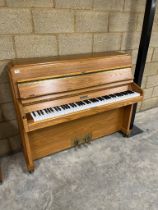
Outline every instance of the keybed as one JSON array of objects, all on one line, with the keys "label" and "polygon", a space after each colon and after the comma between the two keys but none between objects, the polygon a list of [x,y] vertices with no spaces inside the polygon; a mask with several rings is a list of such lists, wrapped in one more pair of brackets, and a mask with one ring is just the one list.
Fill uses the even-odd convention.
[{"label": "keybed", "polygon": [[136,92],[129,90],[127,91],[126,91],[114,94],[106,95],[86,100],[79,101],[72,103],[62,105],[54,107],[51,107],[36,111],[30,113],[34,121],[39,121],[47,119],[49,119],[62,116],[76,112],[77,112],[88,109],[113,103],[128,99],[129,99],[140,96],[140,94]]}]

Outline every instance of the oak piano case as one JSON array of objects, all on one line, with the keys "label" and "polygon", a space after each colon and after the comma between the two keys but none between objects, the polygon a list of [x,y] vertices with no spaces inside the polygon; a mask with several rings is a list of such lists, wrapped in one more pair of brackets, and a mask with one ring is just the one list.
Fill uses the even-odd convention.
[{"label": "oak piano case", "polygon": [[14,102],[16,109],[17,116],[27,168],[30,172],[34,170],[34,160],[41,158],[48,155],[83,143],[87,143],[100,137],[111,134],[117,131],[121,131],[126,135],[130,135],[130,122],[133,105],[143,99],[143,91],[133,82],[133,78],[131,70],[131,58],[128,54],[116,53],[107,54],[105,53],[97,53],[99,54],[77,56],[73,57],[57,58],[51,60],[25,63],[12,62],[9,68],[9,76]]}]

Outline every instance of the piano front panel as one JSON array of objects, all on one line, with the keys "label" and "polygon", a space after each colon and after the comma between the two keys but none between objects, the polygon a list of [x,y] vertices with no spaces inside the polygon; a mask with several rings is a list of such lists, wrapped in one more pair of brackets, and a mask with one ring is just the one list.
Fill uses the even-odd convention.
[{"label": "piano front panel", "polygon": [[121,130],[122,126],[122,120],[124,116],[124,108],[118,108],[120,109],[109,110],[111,111],[99,113],[95,115],[86,117],[79,119],[56,125],[52,127],[47,127],[39,130],[33,131],[29,133],[30,144],[32,149],[32,153],[33,159],[37,159],[50,154],[69,148],[74,146],[74,141],[77,139],[82,140],[85,136],[89,134],[91,135],[93,140],[103,136],[111,134],[119,130]]},{"label": "piano front panel", "polygon": [[114,70],[95,73],[87,74],[79,76],[67,77],[53,79],[38,81],[33,82],[29,83],[30,82],[24,83],[19,83],[18,86],[20,97],[22,99],[24,99],[36,97],[52,94],[60,93],[65,92],[70,92],[74,90],[81,90],[85,88],[91,87],[95,87],[100,86],[106,84],[114,83],[124,81],[125,83],[133,78],[130,68],[126,68],[124,69],[118,69]]},{"label": "piano front panel", "polygon": [[129,86],[132,82],[132,80],[128,80],[127,82],[126,80],[126,85],[124,81],[115,83],[107,84],[96,87],[93,87],[87,88],[80,90],[76,90],[68,92],[59,93],[55,94],[53,94],[42,96],[26,99],[22,99],[21,102],[24,106],[26,106],[30,104],[34,104],[43,102],[56,100],[64,98],[70,98],[74,96],[80,95],[84,95],[89,93],[93,93],[98,91],[109,89],[109,90],[112,89],[112,90],[116,88],[117,87],[121,92],[121,88],[126,86],[128,88]]}]

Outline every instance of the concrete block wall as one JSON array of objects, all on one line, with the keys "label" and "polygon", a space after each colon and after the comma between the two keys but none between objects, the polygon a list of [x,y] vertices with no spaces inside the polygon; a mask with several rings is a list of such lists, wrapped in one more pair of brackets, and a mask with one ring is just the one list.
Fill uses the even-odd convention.
[{"label": "concrete block wall", "polygon": [[[135,66],[137,55],[146,0],[60,0],[0,0],[0,156],[2,156],[20,150],[20,144],[15,113],[10,92],[7,75],[7,63],[12,59],[17,58],[40,57],[95,52],[121,50],[131,53],[133,58],[133,70]],[[145,93],[145,100],[138,106],[138,110],[142,111],[153,107],[158,106],[158,11],[155,18],[151,41],[142,86]]]}]

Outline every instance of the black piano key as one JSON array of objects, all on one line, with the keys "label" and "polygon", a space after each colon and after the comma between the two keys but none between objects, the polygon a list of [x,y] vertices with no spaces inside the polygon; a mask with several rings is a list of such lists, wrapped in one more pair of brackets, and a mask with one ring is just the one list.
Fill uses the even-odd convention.
[{"label": "black piano key", "polygon": [[86,100],[83,101],[87,104],[90,104],[90,101]]},{"label": "black piano key", "polygon": [[60,106],[61,111],[65,110]]},{"label": "black piano key", "polygon": [[126,93],[122,92],[121,91],[120,96],[124,96],[125,94]]},{"label": "black piano key", "polygon": [[126,92],[122,92],[123,95],[128,95],[128,93]]},{"label": "black piano key", "polygon": [[40,111],[37,111],[37,112],[41,117],[41,115]]},{"label": "black piano key", "polygon": [[58,111],[57,107],[54,107],[55,110]]},{"label": "black piano key", "polygon": [[35,112],[32,112],[35,117],[36,117],[36,116]]},{"label": "black piano key", "polygon": [[115,94],[111,94],[110,97],[115,98],[116,98],[116,95]]},{"label": "black piano key", "polygon": [[107,100],[111,98],[112,97],[110,97],[106,95],[107,96],[103,96],[103,98]]},{"label": "black piano key", "polygon": [[116,96],[120,97],[121,95],[121,93],[116,93]]},{"label": "black piano key", "polygon": [[50,112],[49,108],[48,107],[47,109],[48,115]]},{"label": "black piano key", "polygon": [[103,101],[105,99],[101,97],[96,98],[100,101]]},{"label": "black piano key", "polygon": [[44,114],[43,110],[40,110],[42,114],[43,116]]},{"label": "black piano key", "polygon": [[68,109],[69,109],[68,105],[65,105],[65,108]]},{"label": "black piano key", "polygon": [[39,110],[39,111],[41,114],[42,116],[43,114],[42,110]]},{"label": "black piano key", "polygon": [[71,103],[68,105],[71,106],[73,109],[75,106],[75,104]]},{"label": "black piano key", "polygon": [[127,93],[130,94],[135,93],[133,91],[129,90],[128,89]]},{"label": "black piano key", "polygon": [[61,108],[59,106],[57,107],[60,112],[61,110]]},{"label": "black piano key", "polygon": [[122,94],[121,92],[120,96],[124,96],[123,92]]},{"label": "black piano key", "polygon": [[64,105],[61,105],[61,107],[65,110],[66,109]]},{"label": "black piano key", "polygon": [[47,109],[44,109],[44,110],[48,115],[48,113]]},{"label": "black piano key", "polygon": [[78,106],[74,103],[70,103],[75,107],[76,107]]},{"label": "black piano key", "polygon": [[81,105],[80,102],[76,102],[76,103],[79,107]]},{"label": "black piano key", "polygon": [[51,112],[54,112],[53,108],[50,108]]},{"label": "black piano key", "polygon": [[59,108],[61,112],[63,109],[60,105]]},{"label": "black piano key", "polygon": [[57,108],[54,110],[59,111],[58,107],[54,107]]},{"label": "black piano key", "polygon": [[130,94],[126,91],[123,93],[126,95]]},{"label": "black piano key", "polygon": [[93,98],[88,100],[92,102],[94,103],[95,102]]},{"label": "black piano key", "polygon": [[67,104],[65,105],[67,109],[70,109],[70,106]]},{"label": "black piano key", "polygon": [[85,105],[85,104],[82,100],[80,103],[81,105]]},{"label": "black piano key", "polygon": [[51,108],[50,107],[49,110],[51,114],[52,112]]}]

